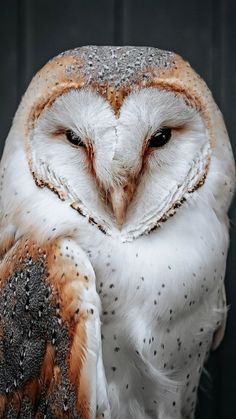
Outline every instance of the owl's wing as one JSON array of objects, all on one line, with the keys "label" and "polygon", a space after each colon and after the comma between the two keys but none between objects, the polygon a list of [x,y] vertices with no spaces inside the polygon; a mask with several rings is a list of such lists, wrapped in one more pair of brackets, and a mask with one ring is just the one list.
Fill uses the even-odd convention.
[{"label": "owl's wing", "polygon": [[227,316],[227,308],[226,299],[225,288],[224,283],[219,291],[218,298],[218,308],[219,310],[222,314],[222,318],[221,322],[219,326],[216,330],[214,334],[212,344],[212,348],[213,350],[217,349],[221,342],[224,336],[226,324]]},{"label": "owl's wing", "polygon": [[85,254],[73,240],[63,238],[41,247],[29,239],[20,239],[5,256],[0,265],[0,418],[69,418],[92,419],[101,414],[105,417],[110,418],[106,389],[106,383],[102,360],[99,311],[100,305],[95,286],[95,276],[92,267]]}]

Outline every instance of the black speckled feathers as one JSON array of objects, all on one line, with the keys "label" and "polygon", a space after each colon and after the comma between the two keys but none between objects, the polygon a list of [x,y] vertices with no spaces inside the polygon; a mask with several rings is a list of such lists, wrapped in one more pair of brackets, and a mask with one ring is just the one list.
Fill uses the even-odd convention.
[{"label": "black speckled feathers", "polygon": [[46,253],[39,248],[37,257],[30,257],[30,246],[26,243],[24,247],[25,252],[19,259],[9,256],[7,264],[12,265],[7,273],[4,259],[2,263],[0,298],[0,412],[0,418],[62,418],[66,417],[81,418],[76,408],[76,394],[75,389],[70,381],[68,370],[70,345],[69,324],[61,320],[59,312],[59,303],[53,294],[52,287],[48,280],[48,275]]}]

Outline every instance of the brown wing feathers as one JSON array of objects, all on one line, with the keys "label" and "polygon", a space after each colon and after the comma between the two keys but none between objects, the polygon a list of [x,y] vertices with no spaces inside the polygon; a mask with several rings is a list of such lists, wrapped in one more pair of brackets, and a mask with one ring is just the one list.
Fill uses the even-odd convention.
[{"label": "brown wing feathers", "polygon": [[61,253],[59,240],[44,247],[39,247],[36,243],[26,239],[20,239],[6,255],[0,266],[0,418],[7,418],[78,418],[89,419],[89,390],[84,384],[83,364],[86,357],[86,332],[85,323],[88,315],[86,311],[80,310],[80,295],[72,283],[76,279],[77,283],[81,280],[81,293],[83,284],[89,279],[76,270],[76,264]]}]

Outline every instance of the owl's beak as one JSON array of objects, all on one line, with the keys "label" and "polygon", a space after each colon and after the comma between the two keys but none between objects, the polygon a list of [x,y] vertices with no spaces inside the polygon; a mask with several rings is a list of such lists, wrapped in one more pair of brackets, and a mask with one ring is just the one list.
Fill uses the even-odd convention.
[{"label": "owl's beak", "polygon": [[112,188],[110,192],[110,199],[114,215],[116,219],[117,223],[120,227],[122,226],[125,220],[127,209],[133,195],[134,189],[134,188],[127,185],[125,186],[117,186]]}]

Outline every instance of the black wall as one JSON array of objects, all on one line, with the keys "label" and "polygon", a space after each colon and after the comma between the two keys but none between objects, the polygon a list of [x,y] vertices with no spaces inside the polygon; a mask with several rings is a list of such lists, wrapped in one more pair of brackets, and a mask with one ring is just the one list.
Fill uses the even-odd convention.
[{"label": "black wall", "polygon": [[[236,150],[236,124],[235,120],[236,98],[236,57],[234,53],[236,38],[236,0],[59,0],[0,0],[0,50],[1,56],[0,75],[0,146],[2,150],[6,136],[19,101],[34,73],[50,58],[63,50],[87,44],[148,45],[176,51],[188,60],[206,81],[213,92],[214,96],[224,115],[235,152]],[[236,419],[236,370],[235,366],[236,354],[236,282],[234,278],[236,270],[235,252],[236,248],[236,204],[231,209],[231,247],[229,256],[226,283],[228,301],[230,308],[225,339],[220,348],[212,354],[207,366],[212,379],[203,379],[199,395],[198,419]]]}]

